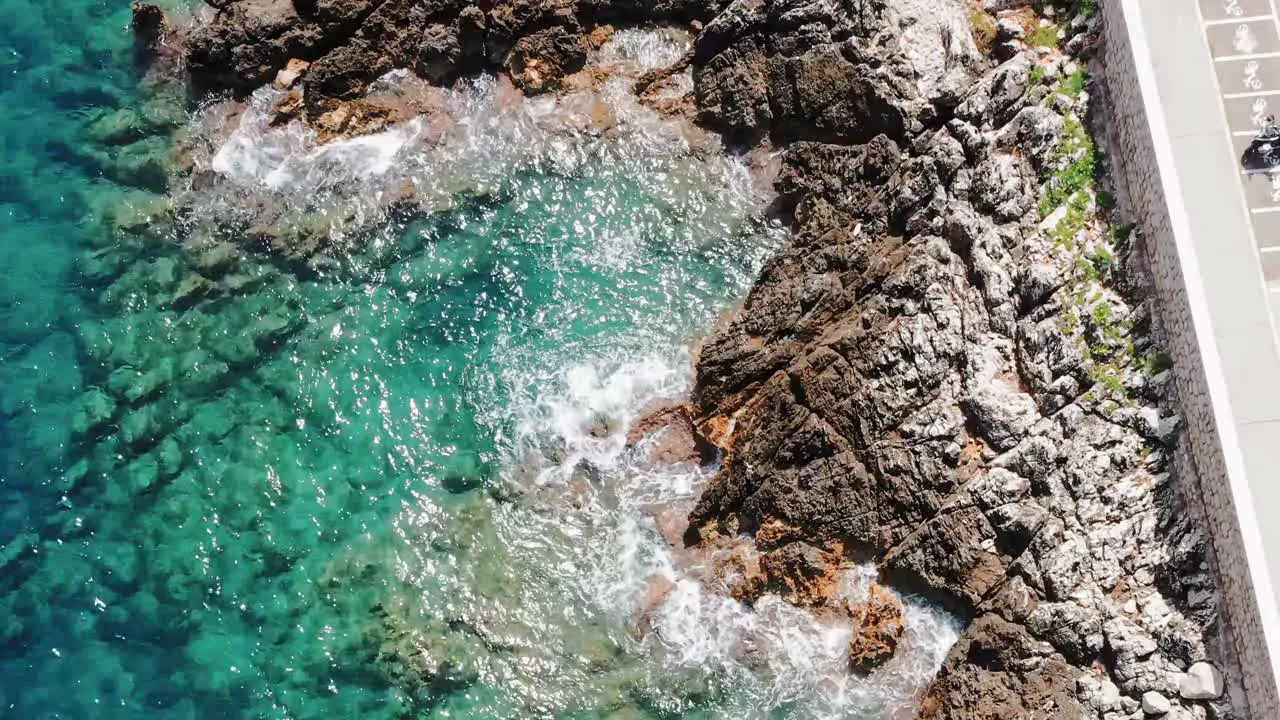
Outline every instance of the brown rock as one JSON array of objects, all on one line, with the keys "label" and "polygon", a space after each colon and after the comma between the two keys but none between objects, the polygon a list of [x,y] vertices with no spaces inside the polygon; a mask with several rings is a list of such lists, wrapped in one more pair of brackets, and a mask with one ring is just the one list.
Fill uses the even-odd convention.
[{"label": "brown rock", "polygon": [[303,117],[304,105],[302,92],[296,89],[291,91],[277,101],[271,110],[269,121],[270,126],[279,126]]},{"label": "brown rock", "polygon": [[1022,720],[1028,718],[1078,718],[1087,716],[1076,697],[1076,682],[1082,671],[1072,667],[1046,643],[1037,641],[1023,628],[992,614],[986,614],[973,621],[947,656],[943,666],[921,705],[919,717],[925,720],[940,720],[952,718],[987,718],[993,720]]},{"label": "brown rock", "polygon": [[774,519],[769,519],[756,531],[755,538],[757,546],[765,550],[779,547],[793,540],[800,539],[801,533],[795,528],[780,520]]},{"label": "brown rock", "polygon": [[329,109],[316,116],[311,116],[311,126],[317,133],[319,141],[323,143],[341,137],[352,137],[379,132],[400,119],[399,109],[372,100],[361,100],[348,102],[332,102],[328,104]]},{"label": "brown rock", "polygon": [[848,607],[853,624],[854,633],[849,646],[850,669],[857,674],[868,674],[892,657],[904,632],[902,604],[893,594],[878,584],[871,587],[869,601]]},{"label": "brown rock", "polygon": [[687,405],[668,402],[660,402],[641,414],[640,418],[629,428],[626,441],[628,447],[635,447],[643,440],[651,437],[655,440],[648,450],[644,460],[655,465],[666,465],[686,463],[707,464],[715,459],[715,449],[703,440],[695,427],[692,415]]},{"label": "brown rock", "polygon": [[653,514],[655,523],[664,540],[673,548],[681,548],[684,544],[684,538],[689,526],[687,513],[678,507],[664,507]]},{"label": "brown rock", "polygon": [[661,574],[655,574],[649,578],[631,619],[630,625],[633,632],[639,635],[645,634],[651,626],[653,611],[657,609],[676,586],[672,580]]},{"label": "brown rock", "polygon": [[760,566],[764,575],[767,591],[779,593],[787,602],[804,607],[828,607],[834,605],[839,588],[838,574],[841,557],[803,542],[793,542],[779,549],[764,553],[760,557]]},{"label": "brown rock", "polygon": [[514,45],[504,61],[504,68],[515,84],[526,92],[535,94],[559,88],[564,77],[582,69],[586,62],[586,50],[580,37],[562,26],[555,26],[520,38]]},{"label": "brown rock", "polygon": [[163,41],[168,25],[163,9],[155,3],[136,0],[131,4],[131,26],[134,36],[135,61],[145,66],[154,58]]},{"label": "brown rock", "polygon": [[726,552],[717,553],[715,560],[714,577],[728,587],[729,596],[750,606],[766,592],[766,581],[760,565],[760,556],[749,542],[739,542]]}]

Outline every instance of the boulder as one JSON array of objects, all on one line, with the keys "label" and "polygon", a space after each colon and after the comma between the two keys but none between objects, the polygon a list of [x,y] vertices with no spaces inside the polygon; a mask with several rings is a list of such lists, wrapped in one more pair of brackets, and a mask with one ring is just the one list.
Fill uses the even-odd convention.
[{"label": "boulder", "polygon": [[922,701],[918,715],[923,720],[941,720],[945,718],[986,718],[992,720],[1020,720],[1031,717],[1058,718],[1086,717],[1075,690],[1080,671],[1072,667],[1047,644],[1036,641],[1026,630],[995,615],[985,614],[972,621],[959,640],[949,653],[934,683]]},{"label": "boulder", "polygon": [[1170,700],[1160,693],[1154,691],[1150,691],[1143,694],[1142,699],[1142,710],[1145,715],[1153,717],[1158,717],[1166,715],[1171,711],[1172,707]]},{"label": "boulder", "polygon": [[155,58],[168,28],[167,20],[163,10],[157,3],[135,0],[131,4],[131,28],[134,38],[135,62],[145,65]]},{"label": "boulder", "polygon": [[644,412],[627,431],[626,444],[627,448],[635,448],[643,443],[644,461],[654,465],[693,464],[703,465],[715,461],[716,449],[705,441],[694,425],[694,418],[686,405],[669,403],[659,403]]},{"label": "boulder", "polygon": [[580,36],[560,24],[519,38],[504,60],[503,67],[514,83],[527,92],[535,94],[558,88],[563,78],[581,69],[586,63],[586,51]]},{"label": "boulder", "polygon": [[310,65],[307,61],[296,58],[292,58],[287,62],[286,66],[277,73],[273,82],[274,88],[286,90],[292,88],[302,76]]},{"label": "boulder", "polygon": [[848,610],[853,623],[853,634],[849,647],[849,657],[851,670],[857,674],[868,674],[892,657],[904,632],[903,607],[898,598],[882,586],[875,584],[870,589],[870,596],[866,602],[848,606]]},{"label": "boulder", "polygon": [[1189,667],[1179,680],[1178,690],[1182,698],[1190,700],[1211,700],[1221,697],[1224,691],[1224,680],[1219,670],[1211,664],[1206,662],[1197,662]]},{"label": "boulder", "polygon": [[835,554],[802,542],[793,542],[779,549],[760,554],[760,566],[764,578],[766,591],[776,593],[792,604],[807,607],[831,606],[835,602],[839,589],[839,578],[838,574],[841,558]]}]

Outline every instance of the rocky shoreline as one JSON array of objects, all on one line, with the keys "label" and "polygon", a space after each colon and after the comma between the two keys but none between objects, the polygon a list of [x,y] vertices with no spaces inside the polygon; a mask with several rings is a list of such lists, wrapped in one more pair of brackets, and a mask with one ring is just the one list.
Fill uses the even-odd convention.
[{"label": "rocky shoreline", "polygon": [[[211,12],[181,39],[183,65],[197,93],[243,95],[272,82],[287,93],[277,107],[281,122],[301,119],[327,138],[369,132],[405,118],[405,110],[368,96],[375,80],[402,67],[437,85],[482,72],[501,72],[528,95],[573,88],[591,50],[614,27],[672,23],[695,34],[692,52],[676,69],[692,69],[693,91],[664,110],[688,114],[736,149],[780,152],[777,211],[792,220],[792,242],[766,266],[742,308],[700,346],[696,383],[687,411],[666,413],[720,451],[721,467],[690,516],[685,543],[727,553],[750,538],[748,560],[740,554],[729,592],[747,602],[770,590],[803,605],[823,605],[825,578],[843,563],[874,561],[886,585],[943,603],[968,625],[920,704],[926,718],[1234,717],[1218,671],[1216,591],[1202,535],[1179,505],[1174,459],[1178,442],[1165,362],[1153,344],[1140,254],[1110,206],[1100,154],[1090,138],[1089,90],[1083,70],[1097,38],[1087,7],[955,0],[740,0],[729,2],[602,0],[207,0]],[[850,612],[860,628],[850,662],[861,672],[893,653],[895,610],[879,596]],[[166,29],[150,5],[134,3],[140,54],[163,46]]]}]

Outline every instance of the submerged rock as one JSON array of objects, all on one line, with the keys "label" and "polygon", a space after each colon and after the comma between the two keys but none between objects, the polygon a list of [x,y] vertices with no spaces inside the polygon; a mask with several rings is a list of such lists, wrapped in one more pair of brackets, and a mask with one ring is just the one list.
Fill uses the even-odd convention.
[{"label": "submerged rock", "polygon": [[642,413],[640,418],[627,430],[626,442],[627,448],[635,448],[651,438],[643,449],[645,462],[660,466],[685,463],[704,465],[715,459],[715,449],[702,438],[695,426],[692,414],[686,404],[661,403]]},{"label": "submerged rock", "polygon": [[134,46],[135,62],[146,64],[151,61],[159,50],[165,33],[169,28],[163,9],[157,4],[140,0],[135,0],[131,4],[131,28],[134,34]]}]

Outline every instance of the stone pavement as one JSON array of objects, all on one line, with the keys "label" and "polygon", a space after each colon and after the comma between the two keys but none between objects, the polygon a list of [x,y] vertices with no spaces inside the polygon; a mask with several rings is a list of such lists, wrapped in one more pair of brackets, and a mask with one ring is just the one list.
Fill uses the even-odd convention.
[{"label": "stone pavement", "polygon": [[1246,633],[1266,645],[1271,668],[1263,669],[1243,658],[1246,672],[1280,678],[1280,602],[1275,589],[1280,578],[1280,353],[1276,330],[1280,319],[1280,174],[1246,172],[1241,157],[1270,114],[1280,115],[1280,23],[1275,0],[1102,0],[1122,4],[1129,29],[1137,57],[1150,58],[1148,75],[1138,72],[1148,91],[1146,113],[1150,116],[1166,192],[1172,190],[1179,260],[1193,308],[1195,334],[1204,362],[1204,377],[1225,470],[1201,478],[1202,484],[1229,488],[1234,508],[1231,514],[1210,512],[1210,522],[1237,526],[1248,563],[1220,557],[1223,575],[1247,574],[1247,578],[1224,577],[1225,583],[1243,579],[1253,590],[1257,609]]}]

